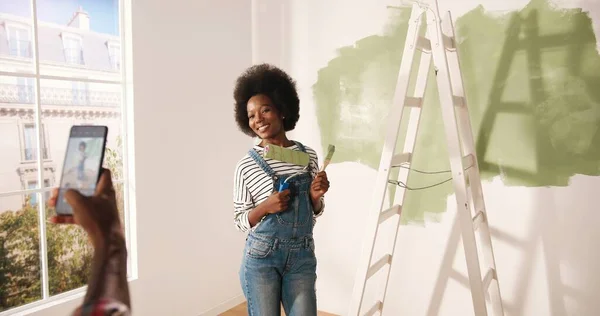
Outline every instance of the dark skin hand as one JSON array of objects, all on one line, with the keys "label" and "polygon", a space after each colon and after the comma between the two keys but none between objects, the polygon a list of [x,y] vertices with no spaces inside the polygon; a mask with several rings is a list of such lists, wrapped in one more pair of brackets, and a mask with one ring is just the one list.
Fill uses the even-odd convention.
[{"label": "dark skin hand", "polygon": [[328,191],[330,184],[328,180],[327,175],[324,171],[320,171],[315,177],[311,183],[310,192],[311,200],[313,204],[313,209],[316,211],[321,209],[321,197]]},{"label": "dark skin hand", "polygon": [[[102,169],[100,178],[94,195],[89,197],[81,195],[78,191],[70,190],[65,193],[65,200],[73,208],[73,216],[56,216],[51,218],[51,223],[60,224],[76,224],[81,226],[86,232],[94,248],[94,257],[86,295],[84,299],[84,305],[102,299],[113,299],[127,305],[130,309],[130,299],[127,281],[127,253],[124,235],[118,212],[114,188],[112,183],[110,170]],[[56,204],[59,190],[54,190],[49,205],[53,208]],[[77,309],[76,314],[81,311]]]},{"label": "dark skin hand", "polygon": [[[284,117],[273,104],[270,98],[264,95],[259,94],[249,99],[247,106],[249,127],[262,139],[260,146],[271,144],[284,147],[292,146],[294,143],[287,138],[283,124]],[[253,227],[265,216],[269,214],[275,214],[285,210],[289,201],[289,190],[285,190],[281,192],[275,192],[266,200],[249,212],[249,223]],[[325,172],[321,170],[311,182],[310,195],[314,211],[321,210],[321,197],[329,190],[329,182]]]},{"label": "dark skin hand", "polygon": [[252,227],[259,223],[261,219],[265,216],[269,214],[275,214],[283,211],[287,209],[288,203],[290,199],[290,190],[284,190],[284,191],[272,193],[268,198],[252,210],[250,212],[248,216],[249,221]]}]

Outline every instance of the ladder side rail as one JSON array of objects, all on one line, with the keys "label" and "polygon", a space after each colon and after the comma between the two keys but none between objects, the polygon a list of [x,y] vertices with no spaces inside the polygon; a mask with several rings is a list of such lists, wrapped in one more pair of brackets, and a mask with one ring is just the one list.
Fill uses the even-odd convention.
[{"label": "ladder side rail", "polygon": [[[484,264],[489,268],[494,269],[495,274],[493,283],[490,287],[489,291],[493,309],[495,316],[499,316],[504,315],[502,300],[491,236],[487,213],[484,200],[479,168],[473,133],[470,118],[462,74],[458,49],[449,53],[450,57],[450,62],[457,71],[457,78],[452,78],[452,86],[455,95],[463,97],[463,104],[456,110],[462,112],[462,119],[460,123],[462,127],[462,131],[461,135],[463,147],[465,151],[464,155],[468,154],[472,154],[472,167],[468,172],[474,207],[475,212],[483,212],[485,219],[484,225],[480,225],[478,230],[480,243],[484,259]],[[456,37],[451,13],[447,12],[445,18],[442,22],[442,31],[456,42]]]},{"label": "ladder side rail", "polygon": [[435,11],[427,10],[428,33],[432,36],[431,41],[433,60],[438,72],[436,78],[447,143],[456,201],[458,214],[460,223],[471,292],[475,315],[482,316],[488,316],[481,275],[477,246],[473,229],[471,213],[467,199],[466,184],[464,175],[463,158],[454,106],[454,102],[446,53],[442,38],[441,24],[437,14],[437,1]]},{"label": "ladder side rail", "polygon": [[[424,104],[424,98],[431,66],[431,53],[421,52],[419,67],[415,85],[414,96],[422,99],[421,107],[411,108],[410,113],[407,130],[407,136],[403,148],[403,153],[413,153],[418,135],[420,123],[422,118],[422,112]],[[392,267],[394,262],[395,252],[402,215],[400,212],[397,223],[391,250],[392,259],[388,267],[387,275],[382,288],[382,294],[380,294],[382,305],[382,312],[385,305],[385,301]],[[406,193],[407,189],[398,187],[396,190],[393,204],[404,206],[404,202],[406,198]],[[397,180],[407,185],[410,178],[410,174],[409,170],[401,169],[398,176]]]},{"label": "ladder side rail", "polygon": [[350,302],[349,315],[359,315],[363,301],[364,293],[367,280],[367,274],[371,263],[374,246],[379,226],[379,217],[384,201],[388,183],[391,161],[394,154],[406,98],[411,71],[415,53],[417,37],[413,35],[417,33],[423,11],[417,4],[413,4],[410,20],[397,82],[393,101],[390,107],[390,111],[387,124],[388,129],[382,150],[382,155],[380,161],[376,182],[374,187],[371,205],[367,216],[365,236],[363,241],[361,253],[356,272],[352,297]]}]

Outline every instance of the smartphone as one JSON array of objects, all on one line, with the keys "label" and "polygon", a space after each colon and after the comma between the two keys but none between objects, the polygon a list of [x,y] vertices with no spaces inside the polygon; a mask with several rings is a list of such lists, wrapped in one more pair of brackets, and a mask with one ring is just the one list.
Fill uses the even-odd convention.
[{"label": "smartphone", "polygon": [[56,204],[56,214],[63,216],[72,216],[73,212],[70,206],[64,199],[64,195],[68,189],[73,189],[78,190],[82,195],[89,196],[93,195],[100,176],[100,171],[103,164],[108,128],[104,126],[95,125],[91,126],[80,125],[71,127],[61,177],[58,196]]}]

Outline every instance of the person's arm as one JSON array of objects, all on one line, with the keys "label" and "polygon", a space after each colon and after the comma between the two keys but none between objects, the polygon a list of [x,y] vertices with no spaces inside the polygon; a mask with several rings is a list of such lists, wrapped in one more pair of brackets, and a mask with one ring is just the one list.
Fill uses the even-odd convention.
[{"label": "person's arm", "polygon": [[[239,200],[234,200],[234,221],[237,229],[243,232],[248,231],[259,223],[266,215],[279,212],[286,209],[288,204],[290,191],[288,189],[281,192],[275,192],[265,200],[254,207],[254,204],[251,199],[245,200],[243,196],[237,196]],[[238,190],[234,190],[234,192],[239,192],[239,190],[248,190],[244,187]]]},{"label": "person's arm", "polygon": [[315,151],[310,148],[310,165],[311,175],[313,179],[311,186],[311,200],[313,208],[314,216],[315,218],[322,215],[325,207],[324,198],[324,194],[328,191],[329,187],[329,182],[327,178],[327,174],[323,171],[320,173],[318,163],[318,158]]},{"label": "person's arm", "polygon": [[90,316],[94,315],[109,316],[125,316],[130,315],[130,299],[127,281],[127,254],[124,236],[121,233],[115,232],[112,237],[101,243],[97,243],[94,247],[95,250],[92,265],[92,269],[88,284],[87,292],[82,305],[73,313],[73,316]]},{"label": "person's arm", "polygon": [[241,163],[238,163],[234,172],[233,185],[233,195],[234,217],[234,223],[237,230],[243,232],[250,230],[257,222],[257,218],[259,214],[254,213],[256,212],[251,212],[254,208],[254,202],[250,193],[247,187],[243,169]]},{"label": "person's arm", "polygon": [[257,225],[269,212],[268,207],[266,207],[266,201],[265,201],[261,203],[256,207],[248,212],[248,220],[251,228]]},{"label": "person's arm", "polygon": [[319,217],[323,213],[325,206],[324,201],[324,197],[322,197],[317,200],[318,201],[312,201],[313,207],[313,209],[315,217]]},{"label": "person's arm", "polygon": [[255,206],[254,202],[247,186],[243,172],[239,164],[235,171],[234,180],[233,196],[234,202],[234,223],[239,231],[245,232],[256,226],[267,214],[280,212],[282,210],[286,209],[289,198],[289,190],[274,193],[262,202]]},{"label": "person's arm", "polygon": [[94,255],[91,274],[88,283],[87,293],[84,299],[84,306],[101,300],[101,299],[120,302],[130,308],[130,299],[127,281],[127,252],[125,239],[120,227],[115,227],[111,231],[106,239],[96,243],[94,247]]},{"label": "person's arm", "polygon": [[[65,195],[65,200],[73,208],[73,216],[55,216],[50,220],[55,224],[78,224],[85,230],[94,248],[94,254],[91,273],[88,283],[87,291],[82,306],[75,310],[74,315],[82,316],[86,315],[129,315],[131,307],[127,278],[127,253],[124,235],[118,212],[114,188],[112,184],[110,172],[104,168],[93,196],[89,197],[81,195],[78,191],[68,190]],[[58,190],[54,190],[52,198],[48,201],[51,207],[55,207],[58,196]]]}]

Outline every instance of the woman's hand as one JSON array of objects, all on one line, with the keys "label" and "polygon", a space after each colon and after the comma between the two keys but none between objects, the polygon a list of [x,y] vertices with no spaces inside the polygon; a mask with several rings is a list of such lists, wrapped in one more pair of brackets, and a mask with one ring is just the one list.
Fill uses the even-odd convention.
[{"label": "woman's hand", "polygon": [[290,198],[290,189],[285,190],[280,192],[275,192],[268,197],[264,204],[266,214],[273,214],[281,212],[287,209]]},{"label": "woman's hand", "polygon": [[321,171],[316,175],[311,184],[310,190],[310,194],[313,204],[317,204],[322,196],[328,191],[330,184],[328,180],[327,175],[325,171]]},{"label": "woman's hand", "polygon": [[263,217],[269,214],[275,214],[283,211],[287,209],[290,198],[290,190],[284,190],[284,191],[272,193],[266,200],[261,203],[256,207],[249,212],[248,216],[248,220],[252,228],[261,221]]}]

